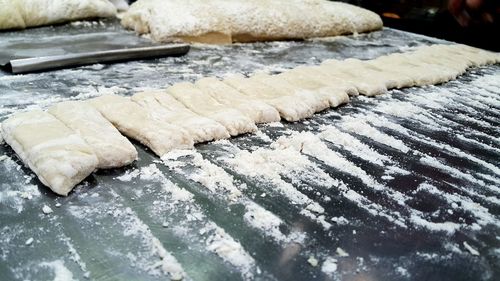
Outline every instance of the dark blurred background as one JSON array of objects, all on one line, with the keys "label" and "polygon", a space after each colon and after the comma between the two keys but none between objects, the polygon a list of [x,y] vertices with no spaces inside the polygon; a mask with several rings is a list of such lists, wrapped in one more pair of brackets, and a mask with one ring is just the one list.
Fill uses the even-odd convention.
[{"label": "dark blurred background", "polygon": [[343,1],[369,9],[377,13],[382,17],[385,26],[448,40],[495,51],[500,51],[500,0],[379,0],[375,1],[371,0],[343,0]]}]

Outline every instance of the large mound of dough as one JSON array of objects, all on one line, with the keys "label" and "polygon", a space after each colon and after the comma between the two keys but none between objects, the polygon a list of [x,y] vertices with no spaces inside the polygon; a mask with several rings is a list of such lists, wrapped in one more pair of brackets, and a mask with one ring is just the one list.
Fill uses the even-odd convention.
[{"label": "large mound of dough", "polygon": [[134,3],[122,19],[122,24],[126,27],[132,29],[141,34],[150,33],[155,41],[168,41],[179,39],[186,41],[210,43],[222,43],[298,39],[332,36],[377,30],[382,28],[382,22],[379,16],[367,10],[343,3],[319,0],[185,0],[140,0]]},{"label": "large mound of dough", "polygon": [[116,9],[114,5],[107,0],[0,0],[0,30],[9,29],[23,29],[27,27],[31,27],[57,23],[88,18],[109,17],[116,15]]}]

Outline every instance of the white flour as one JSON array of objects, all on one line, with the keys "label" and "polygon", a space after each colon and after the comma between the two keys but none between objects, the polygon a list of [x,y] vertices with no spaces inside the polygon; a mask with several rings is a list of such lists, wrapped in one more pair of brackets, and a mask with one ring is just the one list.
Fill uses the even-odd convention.
[{"label": "white flour", "polygon": [[44,262],[40,264],[40,266],[45,267],[51,268],[52,269],[54,274],[54,278],[53,281],[73,281],[73,275],[71,271],[66,267],[63,260],[54,260],[56,261],[48,262]]}]

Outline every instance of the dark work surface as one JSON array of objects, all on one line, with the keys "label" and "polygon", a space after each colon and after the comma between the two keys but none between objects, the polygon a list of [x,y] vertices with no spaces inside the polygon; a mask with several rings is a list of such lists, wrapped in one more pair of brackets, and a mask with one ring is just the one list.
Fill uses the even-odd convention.
[{"label": "dark work surface", "polygon": [[[199,145],[188,156],[162,161],[142,146],[136,144],[141,159],[128,168],[96,172],[65,198],[55,196],[38,182],[5,144],[0,147],[0,280],[50,280],[70,273],[74,279],[107,280],[165,280],[169,276],[162,271],[162,266],[172,265],[171,254],[191,280],[497,280],[500,272],[499,192],[500,122],[500,69],[498,65],[471,70],[457,80],[443,85],[394,91],[376,98],[354,97],[349,105],[329,110],[303,122],[259,126],[261,133],[237,137],[227,141]],[[161,87],[179,81],[193,81],[199,77],[262,70],[274,73],[299,65],[316,64],[325,59],[353,57],[367,59],[441,41],[391,29],[369,34],[301,42],[282,42],[212,46],[196,45],[187,56],[107,65],[98,65],[27,75],[0,74],[0,121],[13,112],[24,109],[45,108],[56,102],[72,99],[84,99],[107,93],[129,95],[144,89]],[[114,22],[84,26],[60,26],[0,34],[0,46],[16,40],[93,32],[125,33]],[[320,138],[327,147],[318,152],[306,144],[298,160],[287,150],[276,150],[275,140],[286,143],[304,135],[306,142]],[[306,216],[304,202],[293,202],[289,193],[279,191],[287,187],[324,207],[324,214],[311,212],[314,218]],[[257,155],[274,155],[256,166],[253,172],[237,169],[248,161],[240,157],[249,151]],[[327,142],[321,131],[333,127],[349,135],[351,140],[344,143],[340,137]],[[191,201],[172,195],[173,186],[183,188],[194,196]],[[337,269],[325,274],[324,260],[336,259]],[[226,242],[226,248],[240,251],[215,253],[217,242]],[[243,194],[235,199],[226,191],[233,187]],[[44,204],[53,209],[51,215],[41,212]],[[365,145],[353,148],[352,137]],[[310,265],[314,258],[319,262],[317,266]],[[350,132],[351,125],[359,127]]]}]

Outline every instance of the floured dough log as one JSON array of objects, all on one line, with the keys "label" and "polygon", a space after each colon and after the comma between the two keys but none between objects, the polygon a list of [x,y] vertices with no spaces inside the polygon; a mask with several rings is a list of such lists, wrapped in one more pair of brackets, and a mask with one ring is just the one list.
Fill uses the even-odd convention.
[{"label": "floured dough log", "polygon": [[263,123],[280,122],[280,117],[279,112],[273,107],[263,101],[246,96],[223,82],[215,78],[204,78],[197,81],[195,84],[202,92],[211,96],[223,105],[234,107],[252,119],[257,124]]},{"label": "floured dough log", "polygon": [[149,148],[160,157],[171,150],[178,149],[188,149],[193,148],[194,143],[188,132],[178,126],[172,125],[165,122],[161,122],[152,117],[145,108],[125,97],[114,95],[105,95],[88,100],[88,103],[94,107],[121,132],[125,135],[140,142]]},{"label": "floured dough log", "polygon": [[255,0],[251,1],[239,0],[140,0],[132,5],[122,20],[122,25],[139,33],[150,33],[155,41],[170,41],[174,39],[181,39],[187,41],[210,43],[222,43],[311,38],[316,37],[322,37],[373,31],[382,28],[382,21],[378,15],[370,11],[347,4],[322,0]]},{"label": "floured dough log", "polygon": [[262,73],[258,73],[253,75],[249,79],[254,81],[258,83],[262,83],[263,85],[271,88],[274,93],[279,96],[294,96],[302,99],[303,102],[307,104],[314,113],[320,112],[330,107],[329,99],[321,93],[316,91],[312,91],[296,87],[285,80],[275,75],[270,75]]},{"label": "floured dough log", "polygon": [[318,66],[299,66],[286,72],[291,73],[296,73],[299,75],[304,77],[309,80],[324,84],[328,86],[345,92],[350,96],[358,96],[359,92],[355,85],[348,81],[333,76],[326,73]]},{"label": "floured dough log", "polygon": [[307,90],[316,92],[320,95],[324,96],[329,102],[330,107],[336,107],[342,104],[348,103],[350,100],[346,90],[339,87],[335,87],[329,86],[322,82],[308,77],[304,75],[299,72],[288,71],[277,75],[277,77],[286,81],[292,85],[299,88]]},{"label": "floured dough log", "polygon": [[214,120],[220,123],[227,129],[231,136],[236,136],[242,134],[258,131],[254,121],[239,111],[233,108],[225,106],[218,102],[209,95],[205,94],[192,83],[182,82],[171,86],[165,91],[179,101],[188,108],[194,112],[201,115]]},{"label": "floured dough log", "polygon": [[137,159],[137,152],[134,146],[124,137],[119,132],[119,131],[94,108],[87,103],[80,101],[69,101],[56,104],[47,111],[54,116],[68,127],[79,134],[91,147],[99,161],[98,168],[103,169],[112,168],[116,168],[128,165]]},{"label": "floured dough log", "polygon": [[106,17],[112,17],[116,15],[116,9],[113,4],[106,0],[0,0],[0,29],[23,29],[27,27],[31,27],[65,22],[75,20],[91,18]]},{"label": "floured dough log", "polygon": [[155,90],[135,94],[131,99],[145,108],[155,119],[176,125],[186,130],[193,139],[195,143],[200,143],[210,141],[230,138],[230,134],[224,126],[213,120],[197,114],[187,108],[173,97],[165,93],[165,90]]},{"label": "floured dough log", "polygon": [[352,65],[348,62],[344,61],[332,60],[327,60],[321,64],[320,68],[323,72],[340,79],[344,79],[355,85],[361,95],[372,96],[384,94],[387,92],[386,82],[382,80],[377,76],[369,76],[370,72],[362,68]]},{"label": "floured dough log", "polygon": [[253,98],[262,100],[276,108],[282,118],[290,122],[293,122],[305,119],[310,117],[315,113],[309,105],[302,101],[301,97],[282,95],[278,93],[278,91],[273,88],[252,79],[249,79],[241,75],[234,75],[226,78],[223,82],[229,85],[245,95]]},{"label": "floured dough log", "polygon": [[96,168],[98,164],[98,160],[91,147],[77,134],[67,127],[53,116],[45,112],[38,110],[16,114],[3,122],[2,127],[2,133],[6,142],[10,145],[20,158],[38,177],[42,183],[59,195],[67,196],[74,186],[79,183],[92,173]]}]

